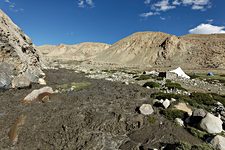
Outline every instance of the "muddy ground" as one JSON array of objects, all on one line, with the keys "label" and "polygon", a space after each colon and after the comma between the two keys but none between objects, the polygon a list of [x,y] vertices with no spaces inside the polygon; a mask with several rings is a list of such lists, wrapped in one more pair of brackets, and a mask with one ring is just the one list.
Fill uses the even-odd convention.
[{"label": "muddy ground", "polygon": [[[191,135],[184,129],[167,120],[159,114],[157,108],[152,116],[157,120],[154,122],[149,122],[149,117],[138,113],[137,108],[144,103],[151,103],[150,96],[154,91],[142,87],[138,85],[128,85],[118,82],[113,82],[102,80],[89,79],[84,77],[84,74],[78,74],[71,70],[59,69],[61,70],[51,70],[45,71],[47,76],[46,80],[48,85],[56,89],[57,85],[74,82],[91,82],[90,86],[78,91],[65,92],[52,95],[49,102],[43,103],[38,102],[27,105],[20,103],[21,98],[22,99],[33,90],[42,87],[39,85],[33,85],[31,89],[12,90],[0,92],[0,149],[32,150],[69,149],[106,150],[123,149],[125,150],[158,148],[162,145],[168,143],[173,143],[181,141],[189,143],[193,145],[202,143],[203,142]],[[8,132],[20,115],[26,116],[24,124],[18,128],[18,140],[15,144],[9,139]]]}]

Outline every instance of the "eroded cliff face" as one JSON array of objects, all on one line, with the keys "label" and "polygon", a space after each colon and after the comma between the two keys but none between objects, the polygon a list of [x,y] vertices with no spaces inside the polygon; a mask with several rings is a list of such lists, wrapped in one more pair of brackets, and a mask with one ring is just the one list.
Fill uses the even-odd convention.
[{"label": "eroded cliff face", "polygon": [[[2,68],[7,68],[7,70],[1,70],[0,73],[4,73],[9,75],[12,80],[14,76],[22,75],[26,76],[31,82],[37,82],[40,77],[44,75],[44,74],[41,69],[44,67],[44,61],[41,56],[41,53],[35,49],[32,43],[32,42],[28,36],[24,34],[20,28],[12,22],[12,21],[1,9],[0,12],[0,64],[4,66],[6,67],[1,67]],[[13,74],[10,70],[10,74],[9,71],[9,67],[5,66],[10,66],[11,70],[13,70]]]}]

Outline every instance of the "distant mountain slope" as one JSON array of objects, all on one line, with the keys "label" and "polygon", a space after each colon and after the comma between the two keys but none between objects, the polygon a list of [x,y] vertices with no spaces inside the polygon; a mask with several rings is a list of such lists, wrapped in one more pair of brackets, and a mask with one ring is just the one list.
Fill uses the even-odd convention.
[{"label": "distant mountain slope", "polygon": [[160,67],[179,66],[187,68],[225,68],[225,34],[207,35],[187,35],[179,37],[159,32],[139,32],[125,38],[114,44],[108,49],[99,54],[93,61],[130,65]]},{"label": "distant mountain slope", "polygon": [[97,43],[85,42],[87,43],[82,43],[75,45],[66,45],[62,44],[58,46],[48,45],[40,46],[36,48],[38,49],[48,58],[56,60],[74,60],[81,61],[90,59],[94,57],[99,53],[103,51],[108,48],[109,48],[110,45],[102,43]]},{"label": "distant mountain slope", "polygon": [[199,35],[187,35],[179,37],[172,35],[164,33],[158,32],[139,32],[131,35],[121,40],[110,46],[110,45],[99,43],[83,43],[75,45],[44,46],[38,47],[45,55],[45,56],[49,58],[61,60],[89,60],[93,62],[102,63],[130,66],[157,67],[162,67],[179,66],[185,68],[225,68],[225,34]]}]

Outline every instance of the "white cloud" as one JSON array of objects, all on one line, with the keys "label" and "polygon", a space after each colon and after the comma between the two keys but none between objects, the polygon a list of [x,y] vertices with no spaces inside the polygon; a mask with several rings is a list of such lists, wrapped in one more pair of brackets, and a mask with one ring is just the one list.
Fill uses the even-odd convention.
[{"label": "white cloud", "polygon": [[221,33],[225,33],[225,26],[216,26],[209,24],[200,24],[200,25],[194,28],[189,30],[189,33],[194,34],[210,34]]},{"label": "white cloud", "polygon": [[5,3],[7,3],[10,10],[15,12],[24,11],[24,9],[22,8],[18,8],[16,7],[16,3],[15,3],[10,0],[4,0]]},{"label": "white cloud", "polygon": [[152,0],[144,0],[144,4],[148,6],[150,6],[150,12],[153,12],[148,14],[146,13],[144,13],[140,15],[141,16],[143,17],[144,14],[148,17],[149,16],[153,16],[155,12],[165,12],[169,10],[176,9],[178,7],[189,7],[193,10],[198,10],[203,11],[209,8],[211,8],[211,0],[159,0],[155,3],[152,3]]},{"label": "white cloud", "polygon": [[206,9],[211,7],[211,3],[210,0],[174,0],[173,3],[175,5],[190,6],[192,6],[190,7],[194,10],[206,10]]},{"label": "white cloud", "polygon": [[161,13],[155,12],[146,12],[148,13],[144,13],[140,14],[141,17],[145,17],[146,18],[150,16],[159,15]]},{"label": "white cloud", "polygon": [[78,7],[82,8],[89,7],[94,7],[94,3],[93,0],[78,0]]},{"label": "white cloud", "polygon": [[158,11],[166,11],[171,9],[175,9],[177,7],[169,4],[169,0],[162,0],[152,5],[152,9]]}]

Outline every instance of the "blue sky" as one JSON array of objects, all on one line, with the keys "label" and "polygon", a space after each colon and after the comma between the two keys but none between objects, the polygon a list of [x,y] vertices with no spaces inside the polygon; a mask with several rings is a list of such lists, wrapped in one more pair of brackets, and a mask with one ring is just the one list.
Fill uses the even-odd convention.
[{"label": "blue sky", "polygon": [[182,35],[190,33],[225,33],[224,29],[225,23],[225,0],[0,0],[0,9],[7,13],[17,25],[21,27],[26,34],[30,36],[36,45],[51,44],[58,44],[62,43],[69,44],[74,44],[82,42],[101,42],[111,44],[135,32],[142,31],[159,31],[177,35]]}]

